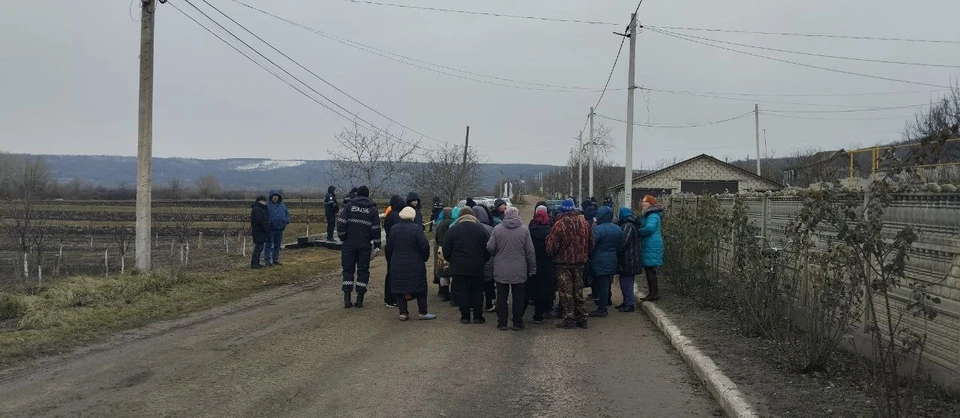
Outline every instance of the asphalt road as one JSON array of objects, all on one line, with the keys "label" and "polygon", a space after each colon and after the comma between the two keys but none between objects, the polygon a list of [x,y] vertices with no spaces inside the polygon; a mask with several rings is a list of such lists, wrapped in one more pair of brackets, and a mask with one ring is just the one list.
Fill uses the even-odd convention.
[{"label": "asphalt road", "polygon": [[128,333],[102,346],[0,373],[0,416],[327,416],[360,417],[381,416],[424,417],[575,417],[582,416],[679,417],[719,415],[719,408],[685,364],[642,313],[618,314],[591,320],[589,330],[560,330],[551,321],[537,326],[528,318],[526,331],[497,331],[493,313],[485,325],[460,325],[457,311],[431,294],[431,311],[440,316],[433,321],[398,322],[396,310],[382,305],[383,260],[375,262],[372,286],[364,309],[343,309],[337,276],[329,274],[311,287],[280,289],[222,309]]}]

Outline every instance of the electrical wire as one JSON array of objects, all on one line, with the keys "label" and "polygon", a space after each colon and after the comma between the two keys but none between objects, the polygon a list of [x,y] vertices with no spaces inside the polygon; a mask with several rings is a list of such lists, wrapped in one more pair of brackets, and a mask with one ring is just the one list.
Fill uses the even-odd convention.
[{"label": "electrical wire", "polygon": [[741,97],[727,97],[713,94],[684,91],[638,87],[638,89],[653,92],[699,97],[724,100],[739,101],[754,103],[761,103],[782,104],[803,106],[820,107],[853,108],[863,109],[863,106],[847,105],[840,105],[820,103],[795,102],[760,99]]},{"label": "electrical wire", "polygon": [[687,36],[657,29],[649,29],[653,32],[678,39],[741,54],[769,60],[811,68],[827,71],[862,77],[882,80],[910,84],[941,88],[949,88],[948,86],[905,80],[867,74],[825,67],[793,61],[776,58],[744,51],[693,39]]},{"label": "electrical wire", "polygon": [[[684,36],[705,41],[737,46],[757,49],[784,53],[833,59],[878,63],[915,66],[937,67],[944,68],[960,68],[960,65],[954,65],[912,62],[874,59],[853,57],[812,53],[780,49],[740,43],[732,42],[685,34]],[[656,28],[647,27],[652,30]]]},{"label": "electrical wire", "polygon": [[[627,36],[622,36],[618,51],[603,89],[593,109],[594,113],[597,110],[608,89],[614,73],[619,61],[619,59],[622,54],[623,49]],[[630,32],[630,26],[634,24],[639,24],[636,20],[636,15],[639,9],[642,4],[643,0],[640,0],[636,8],[631,22],[626,26],[625,33]]]},{"label": "electrical wire", "polygon": [[360,126],[357,121],[361,121],[369,126],[363,128],[374,133],[379,133],[398,141],[412,146],[417,149],[425,149],[419,145],[400,138],[364,119],[330,99],[309,85],[298,78],[240,38],[195,5],[189,0],[181,0],[190,6],[217,26],[223,31],[281,71],[289,77],[351,116],[352,118],[343,114],[309,94],[289,80],[282,77],[276,72],[266,68],[265,64],[257,61],[234,45],[194,18],[175,5],[171,3],[174,8],[196,23],[232,48],[263,68],[282,81],[313,101],[344,119]]},{"label": "electrical wire", "polygon": [[212,4],[207,0],[201,0],[210,7],[251,35],[302,69],[327,85],[371,111],[405,129],[424,137],[440,143],[447,143],[447,142],[430,136],[408,126],[386,115],[361,101],[325,79],[271,44],[234,19]]},{"label": "electrical wire", "polygon": [[897,92],[854,93],[816,94],[795,94],[773,93],[753,93],[731,92],[710,92],[667,89],[657,89],[653,88],[639,87],[641,89],[659,92],[663,92],[681,94],[697,94],[717,96],[745,96],[768,97],[846,97],[869,96],[897,95],[918,94],[926,94],[940,92],[943,90],[921,90]]},{"label": "electrical wire", "polygon": [[920,103],[920,104],[885,107],[879,107],[855,109],[829,110],[764,110],[764,112],[773,113],[843,113],[862,112],[881,111],[899,109],[915,108],[920,107],[929,106],[931,103]]},{"label": "electrical wire", "polygon": [[[660,124],[642,123],[638,122],[634,123],[635,126],[639,126],[653,128],[696,128],[719,124],[743,118],[753,114],[755,112],[751,111],[736,116],[719,120],[698,123],[682,124]],[[614,118],[608,116],[597,114],[596,116],[601,118],[626,124],[625,120]]]},{"label": "electrical wire", "polygon": [[908,38],[885,37],[865,36],[857,36],[822,34],[783,32],[772,32],[741,30],[732,29],[704,28],[684,26],[644,26],[648,28],[654,28],[674,30],[691,31],[720,32],[729,33],[771,35],[778,36],[810,37],[823,38],[850,39],[857,40],[884,41],[915,42],[926,43],[960,44],[960,41],[948,40],[939,40]]},{"label": "electrical wire", "polygon": [[768,113],[765,111],[761,110],[761,113],[772,117],[796,119],[809,120],[827,120],[850,121],[877,120],[891,120],[896,119],[907,120],[915,116],[913,115],[898,116],[876,117],[852,118],[834,118],[811,116],[802,116],[772,113]]},{"label": "electrical wire", "polygon": [[[430,62],[421,60],[404,55],[392,52],[328,33],[321,30],[275,14],[261,9],[239,0],[229,0],[257,12],[350,47],[393,61],[424,70],[466,80],[507,87],[541,91],[568,93],[587,92],[600,92],[599,88],[573,86],[565,86],[520,80],[488,75]],[[423,65],[431,66],[455,72],[517,84],[516,85],[493,82],[486,80],[480,80],[425,67]],[[538,88],[529,88],[522,85],[538,86]]]},{"label": "electrical wire", "polygon": [[517,15],[497,13],[462,10],[432,7],[407,5],[374,1],[358,0],[342,0],[351,3],[373,5],[409,9],[425,10],[429,11],[464,14],[494,17],[533,20],[551,22],[571,23],[595,25],[610,25],[619,26],[619,24],[610,22],[586,20],[544,17],[537,16]]}]

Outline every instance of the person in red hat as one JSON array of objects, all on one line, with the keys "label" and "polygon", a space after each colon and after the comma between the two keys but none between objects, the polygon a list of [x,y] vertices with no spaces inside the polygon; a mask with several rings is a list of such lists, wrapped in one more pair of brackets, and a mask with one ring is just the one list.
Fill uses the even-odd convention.
[{"label": "person in red hat", "polygon": [[660,300],[658,284],[658,271],[663,262],[664,243],[661,232],[661,222],[664,212],[663,206],[658,203],[656,198],[651,195],[646,195],[642,200],[640,227],[637,232],[642,241],[641,258],[648,285],[648,294],[640,300],[655,301]]}]

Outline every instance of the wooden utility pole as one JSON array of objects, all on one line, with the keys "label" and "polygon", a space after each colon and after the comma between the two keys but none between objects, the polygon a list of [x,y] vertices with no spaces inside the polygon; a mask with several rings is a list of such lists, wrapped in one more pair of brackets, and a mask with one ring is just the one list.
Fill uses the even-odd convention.
[{"label": "wooden utility pole", "polygon": [[152,198],[152,125],[153,88],[154,45],[155,14],[158,0],[141,0],[141,37],[140,60],[140,80],[138,130],[136,222],[135,252],[137,269],[144,272],[151,270],[151,228],[152,214],[151,210]]}]

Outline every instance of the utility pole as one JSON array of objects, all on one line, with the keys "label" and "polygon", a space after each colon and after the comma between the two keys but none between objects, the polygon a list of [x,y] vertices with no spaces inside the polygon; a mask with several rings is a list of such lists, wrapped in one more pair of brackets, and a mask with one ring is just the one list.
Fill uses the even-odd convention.
[{"label": "utility pole", "polygon": [[630,41],[630,47],[628,77],[627,120],[625,154],[624,206],[628,207],[632,207],[633,172],[633,144],[634,122],[634,101],[635,79],[636,55],[636,44],[637,24],[636,13],[631,15],[630,31],[629,35]]},{"label": "utility pole", "polygon": [[136,268],[144,272],[151,270],[152,172],[152,125],[155,15],[158,0],[141,0],[141,35],[140,58],[140,81],[138,127],[137,182],[135,244]]},{"label": "utility pole", "polygon": [[470,129],[468,125],[466,128],[466,135],[463,156],[461,171],[459,177],[457,181],[457,188],[456,190],[458,195],[465,194],[465,190],[461,190],[464,188],[463,182],[465,181],[467,166],[468,155],[469,139],[469,133]]},{"label": "utility pole", "polygon": [[582,195],[583,191],[583,155],[584,147],[583,145],[582,130],[578,138],[578,150],[577,154],[578,166],[578,188],[576,198],[578,202],[582,202],[584,200]]},{"label": "utility pole", "polygon": [[760,148],[760,139],[759,116],[759,109],[758,104],[755,104],[755,123],[756,145],[756,173],[759,177],[761,174]]},{"label": "utility pole", "polygon": [[594,197],[594,166],[595,154],[594,131],[594,107],[591,106],[589,116],[589,140],[588,145],[590,150],[589,153],[589,183],[588,187],[589,193],[589,197]]}]

